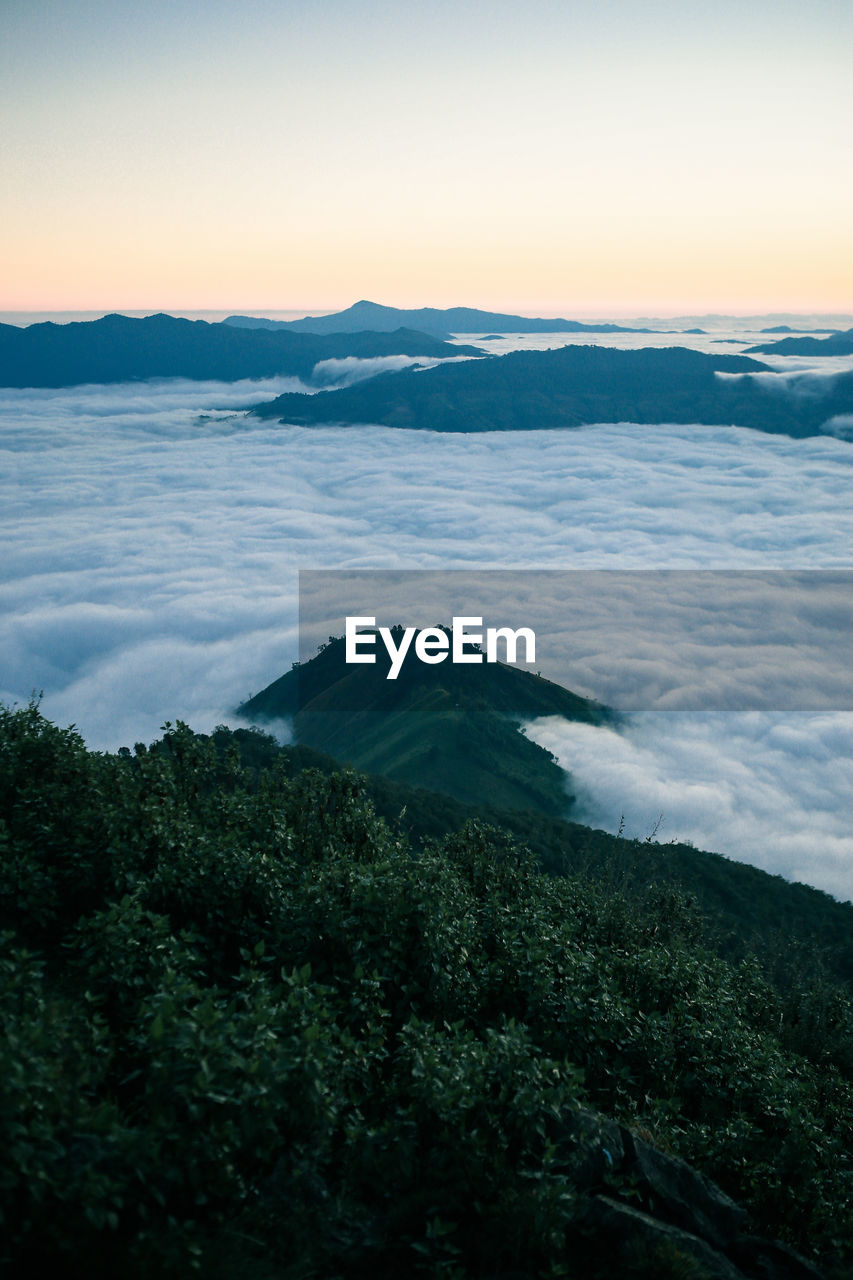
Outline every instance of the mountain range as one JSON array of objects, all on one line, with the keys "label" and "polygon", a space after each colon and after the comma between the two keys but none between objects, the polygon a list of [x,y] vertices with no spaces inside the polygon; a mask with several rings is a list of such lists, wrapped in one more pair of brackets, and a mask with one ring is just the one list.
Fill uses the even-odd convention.
[{"label": "mountain range", "polygon": [[853,328],[840,332],[832,332],[829,337],[820,338],[809,336],[787,337],[777,341],[761,344],[748,348],[748,352],[765,354],[784,355],[832,356],[853,354]]},{"label": "mountain range", "polygon": [[[287,393],[253,411],[297,426],[324,423],[371,423],[394,427],[459,432],[556,428],[603,422],[731,424],[800,437],[818,434],[826,421],[853,409],[853,373],[827,380],[822,394],[809,379],[806,395],[798,395],[798,381],[777,379],[767,365],[745,356],[705,354],[677,347],[623,350],[593,345],[571,345],[548,351],[514,352],[487,360],[468,361],[429,370],[382,375],[353,387],[311,396]],[[725,375],[772,375],[768,378]]]},{"label": "mountain range", "polygon": [[97,320],[58,324],[47,322],[22,328],[0,323],[0,385],[11,387],[53,387],[171,377],[205,380],[231,381],[289,375],[309,380],[317,362],[350,357],[369,358],[398,355],[443,358],[480,354],[477,348],[446,344],[430,335],[407,330],[329,335],[239,329],[226,324],[184,319],[162,314],[137,319],[115,314]]},{"label": "mountain range", "polygon": [[224,323],[235,327],[324,334],[370,330],[376,332],[393,331],[403,326],[445,338],[458,333],[480,334],[492,331],[503,333],[570,333],[657,332],[650,329],[634,329],[611,323],[590,323],[554,318],[533,318],[466,307],[400,309],[362,300],[343,311],[327,315],[309,316],[291,322],[236,315],[228,316]]},{"label": "mountain range", "polygon": [[833,328],[796,328],[788,324],[781,324],[761,329],[761,334],[783,334],[787,335],[802,334],[816,335],[817,334],[833,334],[839,331]]}]

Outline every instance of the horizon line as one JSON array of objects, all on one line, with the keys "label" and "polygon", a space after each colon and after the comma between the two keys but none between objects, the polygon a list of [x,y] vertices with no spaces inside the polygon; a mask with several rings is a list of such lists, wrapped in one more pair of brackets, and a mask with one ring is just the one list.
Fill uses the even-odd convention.
[{"label": "horizon line", "polygon": [[[551,307],[506,309],[469,303],[455,303],[444,306],[429,304],[406,306],[383,303],[373,304],[400,311],[471,309],[494,314],[511,314],[527,319],[577,319],[581,321],[640,319],[717,319],[768,318],[802,316],[828,316],[853,318],[853,307],[849,311],[817,306],[784,309],[778,307],[768,310],[741,308],[734,310],[627,310],[620,308],[610,311],[583,311],[569,307],[558,310]],[[168,314],[180,319],[185,312],[200,315],[228,314],[261,317],[272,313],[317,317],[337,314],[350,309],[358,303],[349,303],[343,306],[327,307],[222,305],[218,306],[165,306],[153,304],[140,306],[117,305],[81,306],[0,307],[0,316],[75,315],[98,315],[134,313],[140,315]]]}]

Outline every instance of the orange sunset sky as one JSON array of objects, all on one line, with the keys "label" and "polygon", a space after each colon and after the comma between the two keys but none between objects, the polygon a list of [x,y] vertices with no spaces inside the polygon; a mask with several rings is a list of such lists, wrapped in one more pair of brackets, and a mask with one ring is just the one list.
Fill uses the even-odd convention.
[{"label": "orange sunset sky", "polygon": [[0,309],[336,309],[364,297],[399,306],[463,304],[540,313],[587,315],[853,310],[853,95],[850,91],[853,7],[833,0],[700,4],[687,0],[602,0],[595,7],[570,3],[387,3],[383,0],[225,3],[9,0],[4,5]]}]

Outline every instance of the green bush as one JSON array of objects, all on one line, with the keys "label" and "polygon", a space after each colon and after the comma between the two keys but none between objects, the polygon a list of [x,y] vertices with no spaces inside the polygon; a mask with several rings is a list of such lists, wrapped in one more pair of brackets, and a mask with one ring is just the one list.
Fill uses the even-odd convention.
[{"label": "green bush", "polygon": [[[0,842],[2,887],[0,1115],[4,1126],[0,1262],[24,1275],[38,1264],[93,1274],[235,1276],[398,1276],[591,1275],[607,1251],[578,1232],[584,1193],[574,1185],[560,1134],[579,1102],[611,1115],[704,1170],[747,1206],[753,1227],[840,1266],[853,1252],[849,1213],[853,1103],[848,1056],[849,994],[830,982],[776,985],[756,959],[731,964],[705,949],[696,903],[663,884],[635,899],[590,879],[547,876],[514,840],[477,822],[420,848],[378,818],[365,783],[350,773],[290,775],[285,758],[252,740],[253,766],[245,769],[226,730],[204,740],[178,723],[154,747],[103,757],[29,708],[0,712]],[[650,1274],[688,1274],[677,1257]]]}]

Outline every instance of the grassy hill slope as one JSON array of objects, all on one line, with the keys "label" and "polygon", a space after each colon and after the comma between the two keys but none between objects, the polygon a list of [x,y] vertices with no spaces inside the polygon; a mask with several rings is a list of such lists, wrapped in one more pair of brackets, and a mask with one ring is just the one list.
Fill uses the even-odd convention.
[{"label": "grassy hill slope", "polygon": [[571,803],[564,774],[551,754],[518,731],[522,721],[549,714],[599,724],[609,717],[606,709],[528,671],[499,663],[460,667],[448,661],[431,667],[412,658],[405,662],[397,680],[386,679],[390,664],[385,647],[378,645],[375,665],[347,666],[343,639],[336,639],[308,662],[294,668],[240,707],[239,714],[260,723],[291,717],[296,740],[365,771],[446,793],[468,804],[490,804],[502,809],[529,809],[555,816],[568,813]]}]

